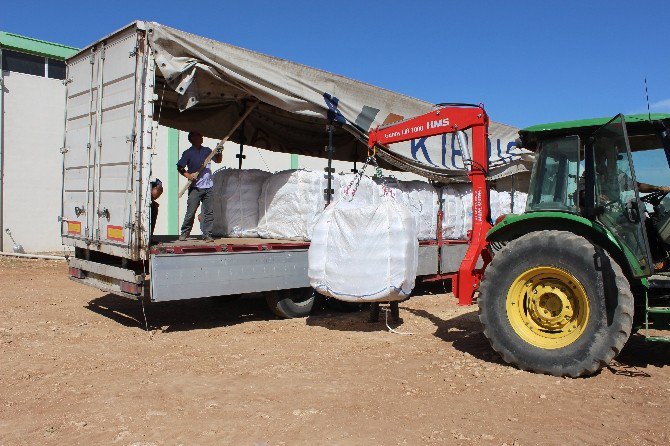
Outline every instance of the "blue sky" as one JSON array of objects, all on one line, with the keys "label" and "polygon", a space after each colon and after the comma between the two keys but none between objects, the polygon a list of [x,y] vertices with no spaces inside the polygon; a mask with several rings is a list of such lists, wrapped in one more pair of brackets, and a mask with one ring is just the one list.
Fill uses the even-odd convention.
[{"label": "blue sky", "polygon": [[545,122],[647,111],[643,83],[647,76],[652,110],[670,112],[670,57],[668,53],[670,10],[666,1],[489,1],[467,2],[437,1],[348,1],[330,2],[308,1],[206,1],[88,2],[77,1],[43,2],[6,0],[0,10],[0,29],[81,47],[135,19],[153,20],[194,33],[313,66],[433,102],[483,102],[493,120],[520,127]]}]

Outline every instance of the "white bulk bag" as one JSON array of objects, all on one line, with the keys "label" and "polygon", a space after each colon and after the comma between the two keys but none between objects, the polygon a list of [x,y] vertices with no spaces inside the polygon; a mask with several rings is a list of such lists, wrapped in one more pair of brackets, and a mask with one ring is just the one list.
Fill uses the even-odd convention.
[{"label": "white bulk bag", "polygon": [[259,216],[258,202],[264,182],[271,174],[267,172],[255,169],[223,169],[213,173],[214,189],[214,215],[213,234],[221,236],[238,237],[258,237],[257,227]]},{"label": "white bulk bag", "polygon": [[527,193],[516,191],[514,194],[514,205],[513,214],[520,214],[524,213],[526,208],[528,195]]},{"label": "white bulk bag", "polygon": [[402,194],[406,196],[402,201],[408,205],[410,211],[414,216],[417,222],[418,236],[418,240],[433,240],[437,238],[437,218],[439,210],[438,194],[434,186],[426,182],[416,180],[414,181],[402,181],[398,182]]},{"label": "white bulk bag", "polygon": [[[341,197],[350,201],[352,200],[352,196],[358,201],[360,206],[364,203],[369,204],[374,204],[379,203],[381,196],[380,190],[374,180],[367,176],[351,173],[349,174],[338,174],[340,185],[339,189],[336,193],[333,202],[341,198]],[[356,177],[360,176],[360,180]]]},{"label": "white bulk bag", "polygon": [[354,302],[366,302],[402,300],[410,294],[415,284],[418,260],[418,246],[416,222],[408,208],[389,196],[384,196],[375,204],[361,204],[364,200],[348,200],[343,198],[332,204],[321,214],[314,228],[308,254],[309,264],[308,274],[311,286],[320,293],[340,300]]},{"label": "white bulk bag", "polygon": [[[258,203],[259,214],[258,233],[260,237],[265,238],[300,240],[309,241],[312,227],[318,216],[324,209],[326,204],[324,191],[327,187],[327,179],[325,173],[305,170],[289,170],[273,174],[264,182]],[[332,187],[335,191],[339,190],[339,177],[334,175]]]},{"label": "white bulk bag", "polygon": [[471,188],[469,191],[467,185],[453,184],[442,188],[443,209],[442,230],[443,239],[450,240],[462,240],[467,238],[467,232],[470,228],[470,224],[467,224],[466,217],[467,219],[465,204],[466,200],[470,200],[468,205],[470,210],[470,218],[471,216],[472,199]]}]

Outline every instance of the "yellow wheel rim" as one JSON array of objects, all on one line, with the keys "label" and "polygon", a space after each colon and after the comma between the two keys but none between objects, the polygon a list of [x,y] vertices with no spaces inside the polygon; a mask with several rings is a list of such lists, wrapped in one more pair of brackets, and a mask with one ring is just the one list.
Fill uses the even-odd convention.
[{"label": "yellow wheel rim", "polygon": [[525,341],[534,346],[545,349],[558,349],[569,345],[580,337],[588,324],[589,314],[589,304],[586,292],[580,282],[571,274],[559,268],[551,266],[542,266],[525,271],[514,280],[507,293],[506,308],[509,321],[515,332]]}]

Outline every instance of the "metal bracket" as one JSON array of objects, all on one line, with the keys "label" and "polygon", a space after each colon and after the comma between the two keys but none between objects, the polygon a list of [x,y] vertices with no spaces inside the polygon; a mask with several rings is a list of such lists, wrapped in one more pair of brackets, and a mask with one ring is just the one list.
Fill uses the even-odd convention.
[{"label": "metal bracket", "polygon": [[86,213],[86,212],[83,206],[82,207],[76,206],[75,205],[74,212],[75,210],[75,215],[78,217]]},{"label": "metal bracket", "polygon": [[131,229],[133,228],[133,224],[128,222],[126,222],[123,227],[125,228],[123,229]]},{"label": "metal bracket", "polygon": [[136,137],[135,133],[132,133],[126,137],[126,141],[127,143],[131,143],[135,141]]},{"label": "metal bracket", "polygon": [[61,154],[64,154],[68,152],[70,150],[66,147],[62,147],[59,149]]},{"label": "metal bracket", "polygon": [[138,51],[138,47],[136,46],[135,46],[132,51],[129,52],[129,58],[130,58],[137,55]]},{"label": "metal bracket", "polygon": [[63,222],[64,220],[62,216],[58,216],[57,219],[58,222]]},{"label": "metal bracket", "polygon": [[62,82],[63,85],[66,86],[70,83],[74,81],[71,79],[63,79]]}]

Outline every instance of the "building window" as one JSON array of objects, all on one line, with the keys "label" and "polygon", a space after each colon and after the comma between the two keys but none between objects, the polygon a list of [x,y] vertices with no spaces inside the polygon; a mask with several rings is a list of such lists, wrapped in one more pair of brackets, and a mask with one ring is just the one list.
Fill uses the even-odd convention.
[{"label": "building window", "polygon": [[57,60],[49,58],[48,61],[48,77],[55,79],[65,79],[66,71],[66,67],[64,61]]},{"label": "building window", "polygon": [[45,77],[45,58],[43,57],[7,50],[2,50],[2,70],[28,74]]}]

